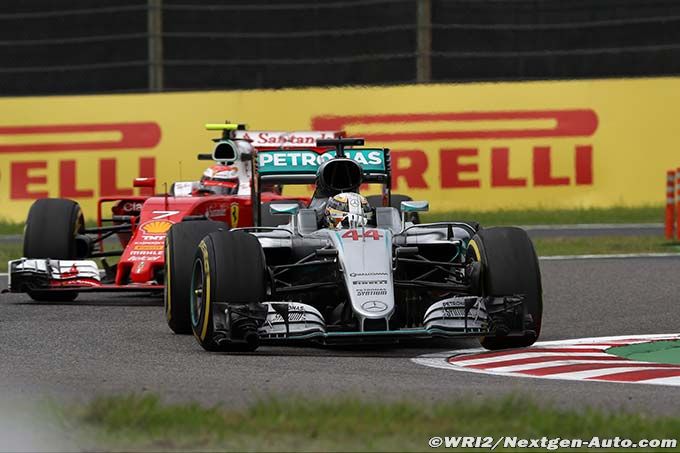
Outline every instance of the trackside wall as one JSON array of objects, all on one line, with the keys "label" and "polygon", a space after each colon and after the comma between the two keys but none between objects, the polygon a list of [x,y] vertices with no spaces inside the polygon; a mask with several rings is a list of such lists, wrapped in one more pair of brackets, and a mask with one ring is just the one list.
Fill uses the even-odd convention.
[{"label": "trackside wall", "polygon": [[654,78],[578,81],[415,85],[395,87],[269,90],[14,98],[0,98],[0,217],[22,221],[32,201],[40,197],[66,197],[78,200],[92,217],[97,197],[133,194],[131,180],[137,176],[157,176],[160,190],[172,181],[198,179],[206,163],[194,160],[197,153],[210,151],[214,133],[203,130],[203,123],[229,120],[248,123],[250,129],[290,130],[315,128],[347,130],[349,136],[365,136],[368,145],[384,145],[393,149],[394,188],[418,199],[430,199],[432,210],[562,207],[661,204],[665,170],[680,165],[680,137],[676,123],[680,117],[680,78]]}]

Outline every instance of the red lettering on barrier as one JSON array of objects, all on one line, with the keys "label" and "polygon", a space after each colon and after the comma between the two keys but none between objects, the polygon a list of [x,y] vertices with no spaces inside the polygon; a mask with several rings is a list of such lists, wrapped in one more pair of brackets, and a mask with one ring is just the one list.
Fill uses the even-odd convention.
[{"label": "red lettering on barrier", "polygon": [[[467,139],[504,139],[566,137],[591,137],[597,129],[599,120],[595,111],[591,109],[566,109],[560,110],[504,111],[421,113],[332,116],[319,116],[311,119],[312,129],[344,130],[349,128],[351,136],[360,136],[374,142],[427,141]],[[552,175],[551,147],[547,146],[536,146],[533,150],[533,180],[529,182],[527,176],[510,176],[510,146],[502,144],[491,148],[491,174],[490,187],[569,186],[573,177],[574,185],[593,185],[593,145],[576,145],[574,152],[574,174],[567,176]],[[480,151],[474,148],[454,149],[440,149],[440,188],[481,187],[480,179],[461,179],[461,174],[478,172],[478,163],[460,164],[459,158],[478,155]],[[428,155],[423,152],[423,157],[411,158],[409,167],[401,168],[395,164],[393,169],[395,189],[403,177],[409,188],[427,188],[428,184],[421,169],[426,168]],[[478,127],[480,120],[489,125],[483,128]],[[369,126],[370,130],[362,132],[362,126]],[[380,125],[385,125],[385,130],[380,132]]]},{"label": "red lettering on barrier", "polygon": [[60,182],[59,186],[60,190],[60,197],[65,198],[89,198],[94,196],[93,190],[87,189],[78,189],[77,185],[76,160],[66,160],[60,162],[59,168]]},{"label": "red lettering on barrier", "polygon": [[99,176],[100,182],[100,196],[106,197],[109,196],[129,196],[133,195],[133,190],[130,188],[118,188],[116,184],[117,176],[116,163],[116,159],[102,159],[100,162],[100,172]]},{"label": "red lettering on barrier", "polygon": [[[470,129],[442,130],[410,132],[406,131],[368,133],[357,130],[351,130],[352,135],[363,137],[368,141],[380,142],[455,139],[529,138],[591,136],[598,127],[598,117],[592,109],[569,109],[567,110],[505,111],[428,113],[333,116],[320,116],[312,119],[312,128],[318,130],[345,130],[348,126],[373,125],[384,123],[405,125],[402,129],[408,129],[409,123],[438,122],[453,122],[460,123],[480,121],[517,121],[517,128],[508,128]],[[525,127],[521,121],[546,120],[554,122],[552,127]]]},{"label": "red lettering on barrier", "polygon": [[48,191],[33,191],[29,190],[29,185],[34,184],[46,184],[47,178],[46,174],[38,175],[30,175],[32,169],[47,169],[47,161],[34,161],[32,162],[15,162],[11,163],[10,172],[11,177],[10,188],[10,199],[31,199],[44,198],[48,196]]},{"label": "red lettering on barrier", "polygon": [[[136,123],[77,124],[59,125],[24,126],[10,126],[0,127],[0,136],[13,136],[62,134],[66,133],[73,134],[83,133],[83,139],[71,142],[33,143],[0,144],[0,153],[10,153],[40,151],[57,151],[131,149],[153,148],[160,142],[161,130],[158,124],[154,122],[140,122]],[[86,140],[87,133],[101,133],[110,132],[119,133],[119,138],[114,140]]]},{"label": "red lettering on barrier", "polygon": [[592,155],[593,151],[591,145],[578,145],[575,149],[575,181],[577,185],[593,185],[593,157]]},{"label": "red lettering on barrier", "polygon": [[524,187],[528,184],[525,178],[512,178],[509,174],[509,149],[506,147],[501,147],[497,148],[492,148],[491,153],[491,187]]},{"label": "red lettering on barrier", "polygon": [[[398,189],[400,178],[404,179],[408,188],[428,188],[424,175],[428,167],[428,162],[427,155],[421,150],[394,150],[391,155],[393,160],[392,171],[392,189]],[[408,165],[402,165],[402,161],[408,161]]]},{"label": "red lettering on barrier", "polygon": [[537,146],[533,148],[533,170],[534,186],[550,186],[569,185],[570,181],[568,177],[554,177],[551,173],[551,148],[546,146]]},{"label": "red lettering on barrier", "polygon": [[440,149],[440,179],[442,188],[463,188],[480,187],[480,180],[474,179],[464,180],[460,178],[461,173],[478,173],[478,163],[463,164],[459,162],[460,157],[477,156],[479,151],[474,148],[456,148],[454,149]]},{"label": "red lettering on barrier", "polygon": [[[11,162],[9,174],[10,200],[35,199],[49,197],[78,198],[83,199],[92,198],[96,195],[103,196],[127,196],[133,194],[133,189],[125,187],[120,188],[116,186],[117,164],[116,159],[102,159],[98,160],[100,182],[99,189],[100,193],[96,194],[95,188],[77,187],[77,176],[79,164],[76,160],[68,159],[53,163],[58,167],[58,177],[55,185],[50,179],[45,171],[40,174],[33,174],[34,171],[40,169],[44,170],[50,169],[52,164],[45,161],[17,162]],[[140,177],[155,177],[155,157],[140,157],[138,163]],[[47,184],[56,186],[56,189],[44,190],[31,190],[30,186],[34,184]],[[149,188],[142,188],[145,195],[153,195],[153,190]]]}]

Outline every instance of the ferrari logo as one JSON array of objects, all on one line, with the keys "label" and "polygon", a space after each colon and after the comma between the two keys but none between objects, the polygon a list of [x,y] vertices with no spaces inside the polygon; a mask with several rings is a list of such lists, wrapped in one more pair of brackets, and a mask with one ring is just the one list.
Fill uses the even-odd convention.
[{"label": "ferrari logo", "polygon": [[239,215],[239,204],[237,203],[232,203],[230,207],[230,219],[231,227],[233,228],[237,226],[238,225]]}]

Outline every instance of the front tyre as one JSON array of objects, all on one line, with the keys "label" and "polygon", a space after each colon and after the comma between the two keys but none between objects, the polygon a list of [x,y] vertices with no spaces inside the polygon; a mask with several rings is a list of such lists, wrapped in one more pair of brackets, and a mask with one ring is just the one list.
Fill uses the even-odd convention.
[{"label": "front tyre", "polygon": [[481,262],[482,266],[481,279],[481,291],[483,296],[502,296],[523,295],[521,308],[516,315],[502,320],[504,329],[509,329],[510,335],[489,335],[481,338],[480,342],[483,347],[491,350],[508,348],[525,347],[534,343],[540,334],[542,319],[542,288],[540,271],[536,254],[532,242],[524,230],[512,227],[500,227],[479,230],[469,243],[468,254],[470,259]]},{"label": "front tyre", "polygon": [[225,223],[212,221],[188,221],[173,225],[166,236],[165,255],[165,281],[164,304],[166,320],[171,330],[177,334],[192,334],[189,304],[189,295],[193,265],[193,258],[198,243],[208,234],[226,228]]},{"label": "front tyre", "polygon": [[[75,201],[64,199],[45,198],[37,200],[32,204],[27,217],[24,234],[23,254],[25,258],[39,259],[72,260],[83,258],[77,247],[76,236],[84,232],[85,224],[81,208]],[[75,291],[49,291],[33,290],[28,292],[29,297],[36,301],[55,302],[66,302],[75,300],[79,293]]]},{"label": "front tyre", "polygon": [[266,290],[266,268],[264,254],[260,244],[255,236],[239,231],[224,231],[209,234],[199,243],[194,260],[190,292],[190,308],[193,333],[201,346],[208,351],[253,351],[258,347],[259,341],[257,329],[266,315],[266,310],[261,303],[265,298]]}]

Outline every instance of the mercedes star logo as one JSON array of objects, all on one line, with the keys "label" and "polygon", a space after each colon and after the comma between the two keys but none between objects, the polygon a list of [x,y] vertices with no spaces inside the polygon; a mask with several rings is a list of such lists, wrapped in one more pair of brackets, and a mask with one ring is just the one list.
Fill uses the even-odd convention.
[{"label": "mercedes star logo", "polygon": [[384,311],[388,308],[387,304],[384,303],[380,301],[369,301],[362,304],[362,308],[367,311],[372,312],[380,312]]}]

